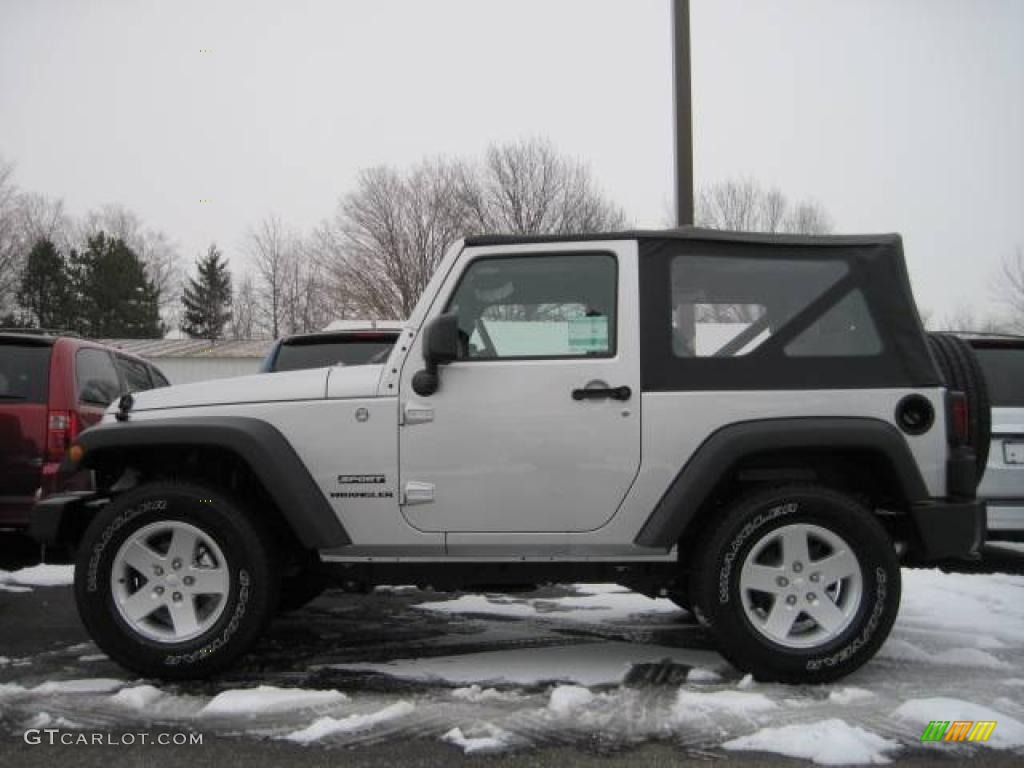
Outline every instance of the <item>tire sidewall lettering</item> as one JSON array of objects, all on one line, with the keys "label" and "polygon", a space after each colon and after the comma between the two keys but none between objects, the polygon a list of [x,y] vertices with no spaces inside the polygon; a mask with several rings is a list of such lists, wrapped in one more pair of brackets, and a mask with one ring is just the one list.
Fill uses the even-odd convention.
[{"label": "tire sidewall lettering", "polygon": [[150,512],[165,512],[168,507],[168,500],[164,498],[147,500],[135,506],[127,508],[113,519],[104,530],[99,541],[93,547],[91,552],[86,575],[86,591],[92,593],[98,592],[100,588],[100,563],[109,544],[123,527],[140,515]]}]

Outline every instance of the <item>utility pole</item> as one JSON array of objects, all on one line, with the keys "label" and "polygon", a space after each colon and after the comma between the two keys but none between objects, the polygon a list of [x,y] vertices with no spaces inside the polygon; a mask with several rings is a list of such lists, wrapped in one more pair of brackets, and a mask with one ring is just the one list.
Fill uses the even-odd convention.
[{"label": "utility pole", "polygon": [[690,35],[689,0],[671,0],[673,21],[674,110],[675,122],[675,153],[676,219],[678,227],[692,225],[694,220],[693,162]]}]

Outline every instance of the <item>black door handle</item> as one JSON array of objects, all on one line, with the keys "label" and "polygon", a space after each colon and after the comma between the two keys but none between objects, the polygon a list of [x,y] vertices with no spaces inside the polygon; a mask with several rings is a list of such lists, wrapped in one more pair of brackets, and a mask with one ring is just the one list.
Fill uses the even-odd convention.
[{"label": "black door handle", "polygon": [[587,399],[602,399],[609,398],[621,401],[625,401],[630,399],[632,392],[630,387],[626,386],[608,388],[582,388],[574,389],[572,393],[572,398],[577,401],[581,401]]}]

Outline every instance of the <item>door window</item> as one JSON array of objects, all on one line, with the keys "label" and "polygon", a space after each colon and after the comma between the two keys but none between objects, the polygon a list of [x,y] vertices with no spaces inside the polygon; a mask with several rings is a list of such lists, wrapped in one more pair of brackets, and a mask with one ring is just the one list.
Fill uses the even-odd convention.
[{"label": "door window", "polygon": [[459,359],[523,359],[614,356],[615,350],[617,266],[613,255],[600,254],[539,255],[508,257],[486,257],[474,261],[463,276],[446,310],[457,315],[463,345]]},{"label": "door window", "polygon": [[76,375],[78,398],[82,403],[106,407],[120,394],[120,382],[110,355],[103,350],[86,348],[78,351],[76,355]]}]

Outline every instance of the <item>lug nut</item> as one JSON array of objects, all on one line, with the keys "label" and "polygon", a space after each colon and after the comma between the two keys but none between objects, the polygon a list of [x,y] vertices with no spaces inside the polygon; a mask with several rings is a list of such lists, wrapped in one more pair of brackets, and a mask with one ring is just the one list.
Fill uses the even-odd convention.
[{"label": "lug nut", "polygon": [[795,595],[789,595],[786,599],[786,603],[789,605],[795,605],[797,601],[797,599]]},{"label": "lug nut", "polygon": [[187,577],[184,577],[183,581],[186,586],[192,586],[194,583],[194,577],[190,576],[185,576]]},{"label": "lug nut", "polygon": [[164,572],[163,568],[159,566],[154,566],[153,571],[156,576],[161,576],[165,573]]},{"label": "lug nut", "polygon": [[182,601],[182,593],[178,592],[174,592],[172,596],[173,601],[178,602]]},{"label": "lug nut", "polygon": [[792,570],[796,573],[800,573],[803,569],[803,565],[800,561],[796,561],[793,563]]},{"label": "lug nut", "polygon": [[165,590],[163,586],[157,586],[154,591],[154,593],[158,596],[160,596],[164,594]]},{"label": "lug nut", "polygon": [[806,596],[807,601],[812,603],[816,601],[817,599],[815,593],[811,592],[809,592]]},{"label": "lug nut", "polygon": [[783,576],[779,576],[776,580],[777,586],[784,588],[788,586],[789,582],[787,578]]},{"label": "lug nut", "polygon": [[816,572],[810,575],[810,581],[816,583],[820,580],[820,574]]},{"label": "lug nut", "polygon": [[172,561],[172,565],[173,569],[177,570],[181,568],[182,564],[182,563],[181,559],[177,558],[176,558]]}]

